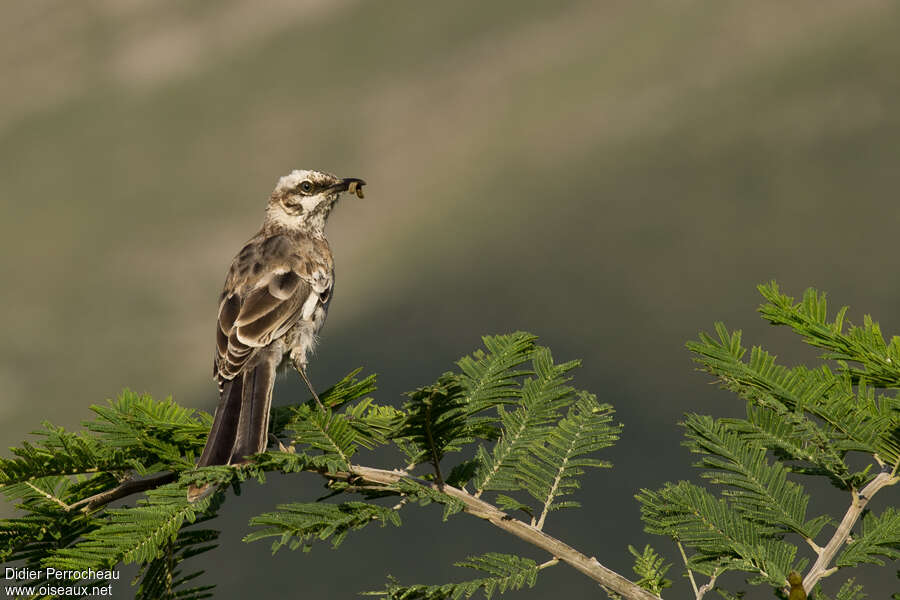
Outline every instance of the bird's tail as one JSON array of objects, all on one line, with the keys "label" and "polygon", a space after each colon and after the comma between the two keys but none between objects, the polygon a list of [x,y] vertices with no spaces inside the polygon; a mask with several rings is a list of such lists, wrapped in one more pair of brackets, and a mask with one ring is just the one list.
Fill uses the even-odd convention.
[{"label": "bird's tail", "polygon": [[216,410],[214,420],[204,449],[198,462],[198,466],[220,465],[229,463],[236,436],[241,407],[243,383],[243,374],[239,374],[233,379],[224,383],[220,395],[219,405]]},{"label": "bird's tail", "polygon": [[268,429],[271,401],[277,363],[271,360],[262,362],[244,376],[236,435],[229,464],[245,462],[246,456],[262,452],[266,449],[268,438]]},{"label": "bird's tail", "polygon": [[[197,466],[240,464],[246,461],[246,456],[264,451],[267,445],[269,416],[275,372],[274,361],[262,361],[258,365],[224,384],[210,433]],[[212,492],[210,485],[200,486],[191,485],[188,490],[188,500],[195,501]]]}]

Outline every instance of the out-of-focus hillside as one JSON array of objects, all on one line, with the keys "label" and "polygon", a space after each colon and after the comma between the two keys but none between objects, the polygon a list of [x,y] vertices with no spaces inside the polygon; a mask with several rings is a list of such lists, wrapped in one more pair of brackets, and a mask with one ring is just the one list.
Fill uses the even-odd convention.
[{"label": "out-of-focus hillside", "polygon": [[[0,22],[0,278],[0,408],[2,445],[15,444],[43,418],[74,427],[94,404],[128,386],[211,411],[215,390],[209,378],[215,299],[231,256],[257,228],[274,181],[292,168],[319,168],[368,180],[366,200],[345,199],[328,226],[337,261],[336,295],[311,376],[323,385],[359,365],[381,374],[381,400],[427,382],[476,345],[479,334],[525,328],[541,335],[561,358],[585,358],[578,382],[617,406],[626,434],[612,457],[618,468],[587,485],[582,500],[623,516],[612,523],[596,509],[597,529],[579,527],[578,515],[559,517],[556,533],[627,573],[626,544],[644,544],[633,491],[690,474],[675,423],[686,409],[737,413],[742,407],[694,373],[682,343],[720,318],[787,359],[812,359],[790,337],[763,327],[755,316],[754,284],[774,277],[796,295],[808,284],[825,289],[859,321],[866,310],[881,320],[886,332],[900,331],[897,247],[900,150],[899,6],[885,0],[750,3],[538,1],[429,3],[336,0],[195,2],[114,0],[85,4],[48,0],[4,5]],[[245,515],[270,508],[276,500],[250,491],[245,506],[230,513],[236,530],[214,565],[260,564],[222,574],[221,598],[243,597],[279,568],[321,574],[334,567],[335,557],[323,548],[308,557],[288,554],[269,561],[267,548],[239,544]],[[339,588],[342,595],[377,586],[384,571],[423,581],[455,576],[393,553]],[[467,525],[434,553],[445,565],[463,557]],[[577,596],[592,588],[562,575],[529,597],[557,588]],[[334,579],[309,575],[308,596],[324,598]],[[297,390],[290,379],[278,389],[281,401]],[[339,551],[346,561],[369,542]]]}]

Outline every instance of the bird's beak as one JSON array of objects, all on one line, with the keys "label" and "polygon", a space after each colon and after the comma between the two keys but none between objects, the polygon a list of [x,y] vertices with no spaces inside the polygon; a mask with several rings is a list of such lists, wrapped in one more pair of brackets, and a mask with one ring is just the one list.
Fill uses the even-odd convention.
[{"label": "bird's beak", "polygon": [[363,198],[364,196],[362,188],[367,183],[363,180],[358,178],[344,178],[330,188],[332,190],[336,192],[341,192],[348,191],[351,193],[355,193],[359,198]]}]

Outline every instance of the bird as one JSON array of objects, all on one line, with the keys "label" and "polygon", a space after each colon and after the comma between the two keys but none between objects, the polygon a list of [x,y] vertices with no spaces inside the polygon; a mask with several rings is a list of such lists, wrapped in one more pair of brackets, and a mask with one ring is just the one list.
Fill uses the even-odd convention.
[{"label": "bird", "polygon": [[[314,350],[331,301],[334,283],[333,256],[324,232],[326,222],[342,193],[349,192],[363,198],[362,186],[367,182],[358,178],[340,178],[328,172],[297,169],[279,179],[268,201],[262,228],[239,251],[228,270],[218,307],[213,375],[218,386],[219,400],[210,433],[197,466],[247,464],[249,456],[264,451],[267,445],[269,415],[276,372],[281,363],[290,361],[303,379],[320,409],[324,408],[306,373],[310,353]],[[207,485],[189,485],[188,501],[196,501],[215,491]]]}]

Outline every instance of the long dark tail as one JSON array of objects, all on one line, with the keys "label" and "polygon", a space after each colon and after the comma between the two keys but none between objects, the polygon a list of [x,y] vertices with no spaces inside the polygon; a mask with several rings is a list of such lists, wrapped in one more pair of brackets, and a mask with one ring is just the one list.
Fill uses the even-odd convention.
[{"label": "long dark tail", "polygon": [[[223,387],[211,430],[205,447],[198,462],[198,466],[238,464],[246,461],[246,456],[264,451],[267,445],[269,416],[276,365],[273,361],[264,361],[248,371],[237,376]],[[193,502],[205,497],[214,491],[210,484],[200,486],[189,485],[188,499]]]},{"label": "long dark tail", "polygon": [[240,413],[230,463],[239,463],[244,462],[246,456],[262,452],[266,449],[268,440],[268,428],[273,388],[277,362],[271,360],[259,364],[251,371],[244,375]]},{"label": "long dark tail", "polygon": [[198,466],[240,463],[249,455],[264,451],[267,445],[268,425],[275,371],[275,365],[267,361],[259,364],[252,369],[235,377],[224,385],[209,436],[206,445],[198,462]]},{"label": "long dark tail", "polygon": [[220,394],[219,404],[216,410],[213,424],[203,451],[198,462],[198,466],[228,464],[235,441],[241,406],[243,379],[243,373],[225,383]]}]

